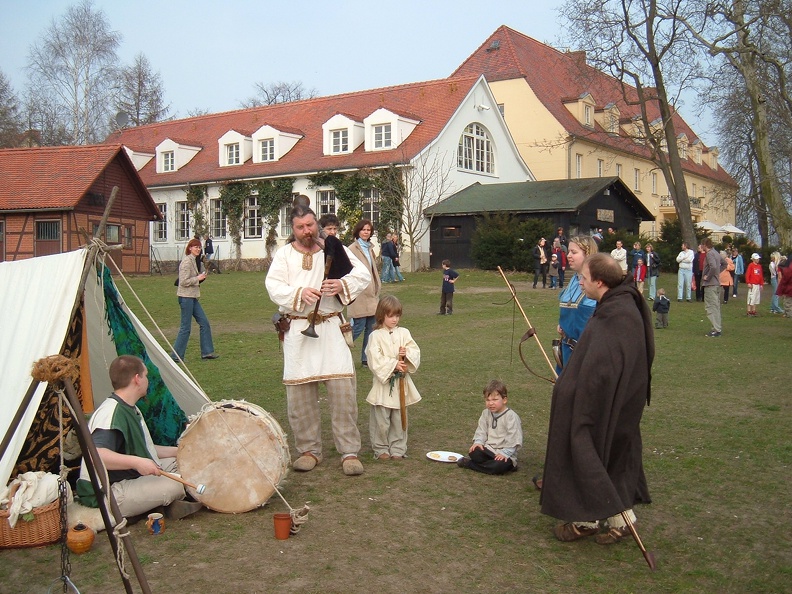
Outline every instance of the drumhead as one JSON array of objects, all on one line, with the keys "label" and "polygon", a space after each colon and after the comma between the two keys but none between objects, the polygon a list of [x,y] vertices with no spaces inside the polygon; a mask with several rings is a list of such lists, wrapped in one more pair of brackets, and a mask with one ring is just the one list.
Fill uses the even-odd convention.
[{"label": "drumhead", "polygon": [[180,474],[191,483],[205,485],[205,492],[200,495],[190,488],[191,495],[210,509],[225,513],[242,513],[264,505],[274,493],[276,487],[287,474],[290,464],[290,456],[285,434],[275,419],[261,407],[242,401],[223,401],[207,405],[183,433],[178,444],[177,460]]}]

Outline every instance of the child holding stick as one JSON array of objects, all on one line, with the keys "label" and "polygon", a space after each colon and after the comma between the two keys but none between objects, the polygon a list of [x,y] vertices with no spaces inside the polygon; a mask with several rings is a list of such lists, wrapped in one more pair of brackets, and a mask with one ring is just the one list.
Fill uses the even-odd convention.
[{"label": "child holding stick", "polygon": [[[407,446],[406,407],[420,401],[421,397],[413,382],[411,375],[416,372],[420,364],[420,349],[407,329],[398,325],[402,314],[402,305],[395,296],[386,295],[379,300],[375,314],[375,325],[366,348],[368,366],[373,375],[373,385],[366,400],[370,405],[370,437],[375,457],[380,460],[402,460],[406,455]],[[400,392],[404,390],[404,411],[400,406]]]}]

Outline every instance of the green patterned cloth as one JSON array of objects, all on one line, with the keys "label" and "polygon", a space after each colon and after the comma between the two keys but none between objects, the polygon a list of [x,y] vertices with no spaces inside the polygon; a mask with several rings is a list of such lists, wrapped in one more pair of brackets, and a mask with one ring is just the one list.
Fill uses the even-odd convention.
[{"label": "green patterned cloth", "polygon": [[116,348],[117,355],[133,355],[143,359],[148,371],[149,387],[147,396],[136,403],[144,417],[155,444],[170,446],[175,446],[187,423],[187,417],[174,398],[162,379],[159,370],[152,362],[129,317],[122,308],[119,295],[107,267],[103,267],[103,285],[105,298],[106,316]]}]

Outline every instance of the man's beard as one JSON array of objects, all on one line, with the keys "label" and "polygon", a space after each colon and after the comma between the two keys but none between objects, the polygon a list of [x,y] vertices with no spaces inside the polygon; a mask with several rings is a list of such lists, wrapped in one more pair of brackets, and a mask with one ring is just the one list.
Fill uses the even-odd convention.
[{"label": "man's beard", "polygon": [[314,239],[313,235],[309,233],[303,237],[297,240],[300,245],[307,249],[313,248],[314,244]]}]

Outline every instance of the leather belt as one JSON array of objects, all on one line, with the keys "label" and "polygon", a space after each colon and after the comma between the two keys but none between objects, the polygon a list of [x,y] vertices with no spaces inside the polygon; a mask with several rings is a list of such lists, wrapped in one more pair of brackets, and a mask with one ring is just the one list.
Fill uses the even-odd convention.
[{"label": "leather belt", "polygon": [[336,312],[328,314],[324,314],[318,313],[314,316],[314,312],[310,312],[308,316],[300,316],[289,314],[285,314],[289,319],[296,320],[307,320],[311,323],[323,323],[336,316],[341,317],[341,312]]}]

